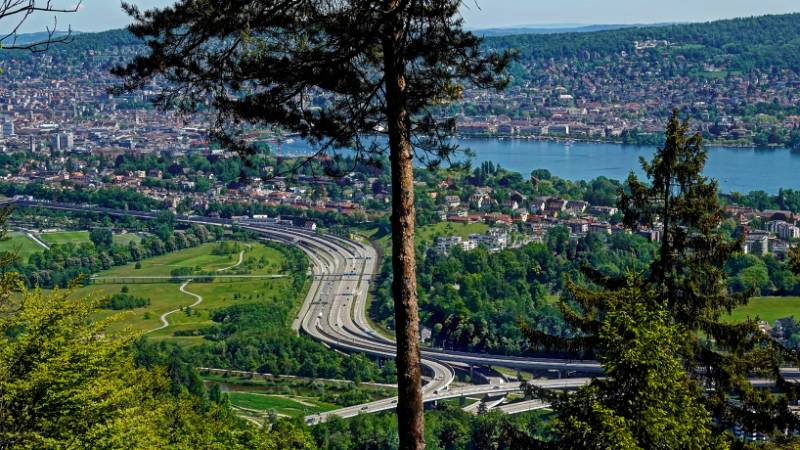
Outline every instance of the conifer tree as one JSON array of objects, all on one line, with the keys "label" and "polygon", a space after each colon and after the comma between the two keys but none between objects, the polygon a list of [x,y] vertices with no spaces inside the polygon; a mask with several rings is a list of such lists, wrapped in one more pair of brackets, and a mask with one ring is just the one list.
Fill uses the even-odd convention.
[{"label": "conifer tree", "polygon": [[[397,340],[398,414],[402,449],[424,448],[416,275],[413,164],[414,158],[434,166],[449,158],[454,149],[444,137],[454,123],[437,119],[434,107],[461,98],[465,83],[485,87],[501,87],[506,80],[498,75],[509,61],[508,54],[483,53],[478,37],[464,30],[459,11],[461,0],[232,0],[227,1],[183,0],[171,7],[143,12],[128,4],[125,9],[136,19],[130,31],[147,42],[149,51],[115,73],[126,77],[126,90],[140,89],[156,78],[166,81],[156,103],[192,112],[210,106],[218,116],[212,134],[221,143],[246,155],[254,150],[238,137],[244,127],[274,127],[302,135],[319,153],[336,156],[338,148],[355,149],[357,163],[388,153],[391,166],[393,291]],[[385,134],[387,145],[371,137],[377,133]]]},{"label": "conifer tree", "polygon": [[[761,330],[754,319],[735,324],[723,319],[734,309],[749,302],[750,292],[733,295],[728,292],[724,267],[727,260],[742,249],[742,240],[729,240],[720,229],[723,219],[716,181],[709,179],[702,174],[707,158],[701,135],[690,133],[688,121],[680,120],[678,112],[674,111],[667,125],[665,146],[656,153],[652,163],[641,162],[649,183],[642,182],[633,174],[629,177],[619,205],[624,215],[624,224],[633,230],[642,227],[661,230],[660,252],[651,267],[648,279],[665,303],[676,324],[683,328],[682,357],[687,373],[709,391],[707,403],[719,428],[726,429],[736,425],[769,435],[782,433],[787,429],[797,430],[800,423],[788,409],[787,401],[798,399],[798,389],[781,377],[780,366],[785,363],[797,364],[792,355]],[[780,397],[755,389],[749,380],[752,376],[773,379],[786,396]]]},{"label": "conifer tree", "polygon": [[667,310],[663,301],[641,275],[628,274],[622,285],[611,289],[589,288],[570,283],[568,289],[575,303],[584,312],[571,315],[569,321],[591,338],[592,347],[606,370],[605,378],[596,380],[576,393],[555,395],[538,391],[534,395],[552,398],[558,416],[555,423],[558,439],[552,446],[556,448],[609,449],[694,449],[725,448],[726,441],[712,434],[711,415],[704,405],[699,385],[691,380],[684,372],[680,353],[682,334]]},{"label": "conifer tree", "polygon": [[[731,295],[728,290],[724,268],[726,261],[741,249],[742,241],[728,239],[721,229],[722,209],[718,201],[717,184],[702,175],[707,156],[700,134],[689,133],[689,124],[674,111],[667,125],[665,143],[650,162],[641,161],[648,182],[640,181],[632,172],[618,202],[627,227],[633,230],[646,229],[660,233],[660,252],[642,278],[639,297],[627,295],[627,301],[645,306],[646,318],[663,311],[668,318],[650,325],[640,319],[644,327],[663,327],[664,335],[643,347],[621,340],[615,344],[630,349],[630,354],[620,353],[606,343],[602,332],[621,327],[628,317],[615,314],[621,307],[615,296],[632,288],[630,280],[610,278],[590,268],[583,268],[591,290],[573,283],[561,306],[566,319],[578,332],[578,337],[566,340],[546,336],[534,329],[525,329],[532,343],[545,347],[566,349],[586,355],[598,354],[612,380],[593,384],[589,397],[614,399],[624,394],[648,398],[655,385],[644,382],[651,374],[646,370],[627,370],[624,374],[627,384],[621,391],[614,383],[621,363],[633,355],[645,362],[655,354],[666,352],[664,357],[677,358],[686,377],[660,380],[687,395],[702,391],[702,405],[710,413],[717,437],[735,426],[769,435],[781,435],[787,430],[798,430],[800,424],[787,405],[798,398],[797,387],[781,377],[780,366],[787,363],[798,364],[794,356],[761,330],[754,319],[732,324],[724,319],[734,308],[748,302],[749,294]],[[625,422],[611,423],[637,409],[635,402],[621,402],[608,410],[605,419],[594,424],[601,427],[618,426],[630,431]],[[754,388],[749,378],[773,379],[782,396]],[[572,407],[580,397],[563,403],[567,417],[577,414]],[[634,327],[622,335],[633,337],[641,335],[645,330]],[[643,442],[635,431],[631,436],[639,446]],[[655,430],[650,439],[667,430]],[[593,429],[591,421],[584,424],[587,430]],[[670,405],[665,404],[662,412],[669,411]],[[664,359],[664,368],[671,367]],[[666,442],[667,434],[659,441]]]}]

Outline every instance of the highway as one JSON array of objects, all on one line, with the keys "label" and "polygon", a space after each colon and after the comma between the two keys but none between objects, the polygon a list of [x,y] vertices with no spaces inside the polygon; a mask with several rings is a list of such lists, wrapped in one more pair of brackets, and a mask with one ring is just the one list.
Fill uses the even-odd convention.
[{"label": "highway", "polygon": [[[184,223],[213,225],[229,227],[235,225],[259,234],[265,239],[282,242],[300,248],[309,258],[312,282],[305,300],[293,322],[293,330],[306,334],[332,348],[347,352],[358,352],[384,359],[395,358],[395,343],[372,329],[366,317],[367,299],[371,281],[378,271],[378,257],[374,248],[367,243],[319,233],[302,228],[252,221],[234,221],[226,219],[186,216],[178,216],[177,220]],[[538,387],[549,389],[574,389],[588,383],[591,377],[602,373],[602,367],[595,361],[515,357],[427,348],[422,351],[422,364],[425,377],[423,389],[424,401],[429,402],[459,397],[488,395],[495,396],[523,390],[520,383],[502,383],[450,388],[455,376],[454,367],[496,366],[531,371],[554,370],[568,374],[582,374],[590,377],[534,381]],[[312,424],[323,422],[334,415],[345,418],[392,409],[396,406],[397,398],[391,398],[306,417],[307,423]],[[155,219],[158,213],[113,210],[88,206],[22,201],[17,201],[18,205],[135,217],[143,219]],[[498,408],[511,414],[546,407],[543,403],[534,400],[503,405]],[[785,369],[784,374],[797,374],[797,369]]]},{"label": "highway", "polygon": [[[301,228],[275,225],[254,221],[240,221],[235,223],[231,220],[205,217],[178,216],[177,220],[184,223],[213,225],[229,227],[235,225],[257,233],[266,239],[281,242],[299,247],[309,258],[313,280],[306,298],[293,324],[293,329],[303,332],[333,348],[349,352],[359,352],[384,359],[396,357],[394,341],[382,336],[370,327],[365,314],[369,284],[376,273],[379,262],[375,249],[370,244],[317,233]],[[522,369],[554,369],[579,372],[601,373],[600,365],[592,361],[570,361],[554,359],[532,359],[430,349],[422,351],[422,362],[425,379],[423,394],[426,401],[470,395],[516,391],[520,390],[520,384],[474,386],[466,390],[446,392],[456,375],[451,365],[486,366],[491,365]],[[125,211],[79,205],[18,201],[18,205],[136,217],[142,219],[156,219],[157,212]],[[333,411],[324,415],[307,418],[310,423],[318,423],[333,415],[344,417],[393,409],[397,400],[393,398],[364,405]]]},{"label": "highway", "polygon": [[[268,238],[292,243],[300,247],[309,256],[313,280],[303,306],[293,324],[294,330],[300,330],[334,348],[350,352],[359,352],[382,358],[392,358],[396,355],[394,341],[382,336],[370,327],[365,314],[369,283],[377,271],[377,254],[372,246],[359,242],[292,229],[276,229],[242,223],[243,228],[258,232]],[[578,371],[597,372],[600,366],[593,362],[514,358],[437,350],[424,350],[422,354],[423,369],[427,376],[423,390],[424,402],[430,402],[452,398],[490,394],[497,395],[521,391],[521,383],[509,383],[449,388],[456,374],[449,363],[477,365],[495,364],[521,368],[555,368]],[[336,410],[306,417],[307,423],[312,424],[323,422],[333,416],[345,418],[394,409],[398,398],[389,398],[366,404]],[[573,389],[589,382],[589,378],[537,381],[539,387],[557,389]]]}]

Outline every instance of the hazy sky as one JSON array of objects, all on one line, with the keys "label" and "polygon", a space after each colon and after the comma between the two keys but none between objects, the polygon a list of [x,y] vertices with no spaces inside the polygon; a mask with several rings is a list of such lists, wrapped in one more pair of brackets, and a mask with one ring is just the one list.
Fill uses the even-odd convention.
[{"label": "hazy sky", "polygon": [[[500,27],[536,24],[605,24],[673,22],[692,22],[735,17],[793,12],[800,12],[800,2],[796,0],[672,0],[667,2],[646,0],[465,0],[464,15],[470,28]],[[81,12],[59,18],[60,29],[71,23],[73,29],[81,31],[98,31],[123,27],[128,23],[128,18],[120,9],[120,0],[84,0]],[[24,31],[40,31],[52,22],[52,15],[31,18]],[[170,4],[175,0],[128,0],[144,8]],[[74,0],[55,0],[55,4],[66,5],[74,4]],[[0,25],[1,32],[7,30],[11,23],[2,21]]]}]

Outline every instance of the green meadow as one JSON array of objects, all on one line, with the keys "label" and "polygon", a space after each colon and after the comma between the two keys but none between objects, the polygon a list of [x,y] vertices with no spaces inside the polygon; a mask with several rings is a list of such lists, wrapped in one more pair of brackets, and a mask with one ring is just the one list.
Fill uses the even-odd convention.
[{"label": "green meadow", "polygon": [[173,269],[185,267],[205,273],[226,269],[218,275],[229,275],[245,271],[247,275],[283,275],[285,257],[279,250],[254,242],[240,245],[244,251],[243,264],[232,268],[239,260],[239,253],[228,255],[215,255],[211,252],[217,244],[208,244],[141,261],[141,269],[136,269],[136,264],[129,264],[98,273],[97,277],[121,277],[117,280],[112,279],[80,288],[73,295],[77,298],[90,296],[105,297],[121,292],[124,286],[132,296],[150,299],[150,304],[144,307],[126,311],[99,310],[96,314],[97,319],[114,318],[110,330],[131,329],[138,332],[146,332],[161,327],[161,315],[174,310],[181,310],[168,315],[169,327],[148,334],[149,339],[165,339],[187,345],[202,343],[202,336],[175,336],[175,331],[187,334],[212,324],[211,316],[216,309],[237,304],[259,302],[279,295],[291,286],[290,278],[274,278],[216,279],[210,282],[189,282],[185,290],[203,297],[202,303],[191,309],[185,309],[196,302],[196,298],[180,291],[181,283],[158,279],[148,280],[126,280],[122,277],[149,277],[169,276]]},{"label": "green meadow", "polygon": [[[465,238],[472,234],[483,234],[490,228],[487,224],[481,223],[468,224],[462,223],[440,222],[435,224],[417,227],[415,239],[418,243],[424,243],[431,245],[436,237],[445,236],[457,236]],[[388,234],[378,237],[374,230],[368,230],[362,234],[370,238],[377,238],[376,243],[387,252],[391,249],[391,235]]]},{"label": "green meadow", "polygon": [[274,411],[276,414],[293,417],[298,417],[336,409],[340,406],[322,402],[310,397],[298,397],[266,394],[251,392],[227,392],[232,404],[235,407],[251,410],[268,411]]},{"label": "green meadow", "polygon": [[800,297],[758,297],[752,299],[748,305],[738,308],[729,316],[729,320],[733,322],[743,321],[748,318],[757,318],[767,321],[772,325],[778,319],[793,316],[797,319],[800,319]]},{"label": "green meadow", "polygon": [[38,244],[21,232],[9,232],[5,239],[0,240],[0,251],[13,252],[23,261],[27,261],[28,257],[33,254],[45,250],[42,246]]}]

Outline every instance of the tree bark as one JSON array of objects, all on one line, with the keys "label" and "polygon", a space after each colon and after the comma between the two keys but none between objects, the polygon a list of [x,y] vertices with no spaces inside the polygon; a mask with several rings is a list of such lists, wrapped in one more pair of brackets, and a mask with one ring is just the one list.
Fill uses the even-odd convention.
[{"label": "tree bark", "polygon": [[385,64],[387,123],[389,135],[392,188],[392,257],[393,279],[392,290],[394,301],[397,350],[398,398],[397,410],[400,450],[420,450],[425,448],[424,437],[424,420],[421,381],[421,360],[419,344],[419,324],[416,273],[414,188],[413,183],[413,150],[411,142],[411,123],[406,102],[406,82],[403,57],[400,50],[402,35],[402,16],[399,0],[389,0],[387,4],[387,20],[383,45]]}]

